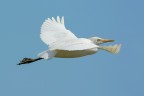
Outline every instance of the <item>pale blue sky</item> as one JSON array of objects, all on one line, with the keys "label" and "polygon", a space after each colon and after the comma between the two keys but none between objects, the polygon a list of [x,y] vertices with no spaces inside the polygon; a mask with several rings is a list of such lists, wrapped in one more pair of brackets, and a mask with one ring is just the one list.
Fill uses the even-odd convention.
[{"label": "pale blue sky", "polygon": [[[1,47],[0,54],[1,52],[0,69],[0,96],[144,96],[144,50],[143,52],[144,46],[144,26],[144,0],[0,0],[0,41]],[[86,37],[97,36],[117,40],[113,43],[110,43],[105,45],[120,43],[123,45],[120,54],[114,55],[104,51],[101,51],[94,55],[73,59],[61,59],[55,58],[48,61],[44,60],[27,65],[19,66],[15,65],[24,57],[30,57],[35,58],[39,52],[47,49],[47,46],[41,41],[39,37],[40,27],[43,22],[47,17],[58,16],[65,16],[65,22],[66,28],[70,30],[79,37]]]}]

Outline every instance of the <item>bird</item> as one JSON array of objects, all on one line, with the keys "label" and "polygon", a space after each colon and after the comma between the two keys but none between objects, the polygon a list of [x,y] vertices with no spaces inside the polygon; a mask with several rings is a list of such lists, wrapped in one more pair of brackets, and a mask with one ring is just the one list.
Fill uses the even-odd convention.
[{"label": "bird", "polygon": [[96,36],[95,37],[85,38],[79,38],[70,31],[71,30],[66,29],[64,21],[64,16],[61,17],[61,19],[58,15],[57,18],[52,17],[51,19],[49,18],[46,19],[43,23],[41,27],[40,33],[40,37],[43,42],[47,45],[48,45],[48,49],[47,50],[42,52],[38,54],[38,58],[34,59],[30,58],[23,58],[18,65],[27,64],[40,60],[45,59],[50,60],[48,59],[57,58],[74,58],[81,57],[94,54],[101,50],[104,50],[109,52],[115,54],[119,53],[121,46],[121,44],[118,44],[106,46],[101,46],[101,44],[108,42],[112,42],[115,40],[101,38]]}]

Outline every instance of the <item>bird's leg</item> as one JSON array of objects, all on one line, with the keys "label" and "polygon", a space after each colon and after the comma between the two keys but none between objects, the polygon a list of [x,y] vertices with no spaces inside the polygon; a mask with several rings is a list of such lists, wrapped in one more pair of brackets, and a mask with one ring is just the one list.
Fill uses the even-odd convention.
[{"label": "bird's leg", "polygon": [[20,63],[16,65],[28,64],[42,59],[44,58],[38,58],[34,59],[30,58],[23,58],[20,62]]}]

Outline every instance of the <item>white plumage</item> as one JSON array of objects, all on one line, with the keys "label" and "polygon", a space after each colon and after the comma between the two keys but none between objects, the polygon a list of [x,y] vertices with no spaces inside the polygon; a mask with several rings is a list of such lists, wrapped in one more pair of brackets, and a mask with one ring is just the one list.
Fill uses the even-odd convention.
[{"label": "white plumage", "polygon": [[100,46],[100,44],[107,42],[111,42],[115,40],[103,39],[98,37],[84,38],[78,38],[70,31],[65,28],[64,21],[64,17],[60,18],[61,17],[57,16],[57,21],[53,16],[52,19],[49,18],[45,20],[45,21],[42,25],[40,35],[41,40],[49,46],[49,49],[38,54],[38,58],[34,59],[30,58],[23,58],[18,65],[31,63],[42,59],[50,59],[54,57],[63,58],[73,58],[80,57],[93,54],[100,50],[104,50],[109,52],[115,54],[119,53],[121,46],[121,44],[117,44],[113,46]]},{"label": "white plumage", "polygon": [[77,37],[71,32],[65,28],[64,22],[64,18],[63,16],[60,21],[60,18],[58,15],[57,20],[55,20],[52,16],[52,20],[48,18],[49,19],[45,20],[46,21],[42,24],[40,38],[41,36],[42,41],[48,45],[49,45],[49,48],[52,44],[62,41],[67,41],[73,39],[77,39]]},{"label": "white plumage", "polygon": [[37,55],[41,58],[48,59],[54,58],[52,57],[67,58],[72,58],[84,56],[96,53],[99,49],[105,50],[115,54],[119,52],[121,45],[109,46],[99,46],[99,44],[106,42],[112,42],[113,40],[104,39],[97,37],[93,37],[88,39],[84,38],[78,38],[70,31],[65,28],[64,21],[64,17],[60,18],[61,17],[57,16],[57,21],[53,16],[52,19],[49,18],[45,20],[46,21],[42,24],[40,36],[43,42],[47,44],[49,47],[49,49]]}]

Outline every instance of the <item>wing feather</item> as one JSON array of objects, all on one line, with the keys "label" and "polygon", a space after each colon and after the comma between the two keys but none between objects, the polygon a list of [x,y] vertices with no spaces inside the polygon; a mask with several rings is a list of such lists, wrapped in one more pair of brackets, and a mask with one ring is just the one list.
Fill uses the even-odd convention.
[{"label": "wing feather", "polygon": [[60,23],[60,18],[61,17],[57,16],[57,22]]},{"label": "wing feather", "polygon": [[55,23],[56,21],[53,16],[52,19]]},{"label": "wing feather", "polygon": [[52,19],[49,18],[45,20],[46,21],[42,24],[41,28],[40,37],[43,42],[50,46],[54,43],[61,41],[66,41],[72,39],[77,39],[77,37],[71,32],[65,28],[64,21],[64,17],[61,18],[61,20],[59,16],[57,16],[57,20],[52,17]]},{"label": "wing feather", "polygon": [[64,17],[62,15],[61,24],[65,25],[64,24]]}]

